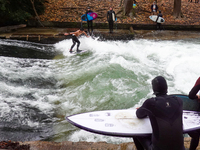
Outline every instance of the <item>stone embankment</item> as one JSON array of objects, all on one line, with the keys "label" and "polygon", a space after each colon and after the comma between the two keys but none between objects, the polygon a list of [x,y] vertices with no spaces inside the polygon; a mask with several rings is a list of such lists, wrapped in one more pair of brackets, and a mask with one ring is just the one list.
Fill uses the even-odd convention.
[{"label": "stone embankment", "polygon": [[[104,142],[72,142],[68,141],[60,142],[56,142],[38,141],[20,142],[13,142],[9,141],[6,143],[7,142],[0,142],[0,150],[2,150],[1,148],[2,144],[6,150],[9,146],[13,148],[14,149],[18,147],[18,149],[23,150],[137,150],[135,146],[134,142],[129,143],[115,144],[108,143]],[[188,150],[190,145],[190,142],[191,138],[187,137],[185,138],[184,139],[184,143],[186,150]],[[200,150],[200,146],[199,147],[198,145],[197,150]],[[7,147],[6,146],[7,143]],[[14,147],[15,146],[17,147]]]}]

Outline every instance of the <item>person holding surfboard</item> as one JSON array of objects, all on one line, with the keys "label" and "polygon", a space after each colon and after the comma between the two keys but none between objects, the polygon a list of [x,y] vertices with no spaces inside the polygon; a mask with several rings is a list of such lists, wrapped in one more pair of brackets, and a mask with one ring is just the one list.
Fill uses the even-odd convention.
[{"label": "person holding surfboard", "polygon": [[66,35],[71,35],[72,37],[72,41],[73,43],[71,47],[69,52],[71,53],[74,51],[72,51],[74,46],[75,46],[77,42],[77,53],[82,52],[79,50],[80,42],[77,37],[81,35],[81,34],[85,34],[88,38],[89,37],[86,33],[83,28],[80,28],[80,29],[74,32],[66,33],[63,34]]},{"label": "person holding surfboard", "polygon": [[[88,31],[91,36],[93,32],[93,21],[91,19],[90,22],[87,16],[88,13],[92,13],[94,11],[90,10],[90,7],[88,7],[86,13],[87,23],[88,27]],[[91,28],[91,33],[90,31]]]},{"label": "person holding surfboard", "polygon": [[183,135],[183,124],[182,119],[183,107],[183,103],[181,99],[177,97],[171,95],[167,95],[167,91],[168,87],[165,78],[161,76],[158,76],[152,80],[152,86],[154,93],[157,97],[147,99],[140,108],[138,108],[136,112],[136,116],[140,119],[146,118],[148,116],[150,120],[152,128],[152,135],[148,137],[141,137],[133,138],[137,149],[142,150],[144,149],[149,150],[185,150],[184,146]]},{"label": "person holding surfboard", "polygon": [[[188,133],[191,138],[191,141],[189,150],[196,150],[197,147],[199,143],[200,133],[200,129],[198,130],[192,131]],[[198,91],[199,93],[200,87],[200,77],[199,77],[196,82],[194,86],[189,93],[189,98],[191,99],[198,100],[199,102],[200,98],[200,95],[197,95]]]},{"label": "person holding surfboard", "polygon": [[107,20],[109,24],[109,27],[110,33],[113,33],[113,26],[114,22],[116,19],[115,10],[114,12],[112,7],[110,7],[108,12],[107,13]]},{"label": "person holding surfboard", "polygon": [[161,14],[161,10],[159,10],[159,13],[156,20],[157,25],[157,29],[161,30],[161,23],[158,22],[159,17],[163,17],[162,12]]}]

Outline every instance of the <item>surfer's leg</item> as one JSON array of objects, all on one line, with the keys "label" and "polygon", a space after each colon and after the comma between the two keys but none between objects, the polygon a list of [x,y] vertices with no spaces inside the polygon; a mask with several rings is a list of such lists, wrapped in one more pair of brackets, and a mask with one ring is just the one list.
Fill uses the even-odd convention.
[{"label": "surfer's leg", "polygon": [[196,150],[197,147],[199,143],[200,130],[195,130],[197,131],[192,131],[188,133],[191,138],[191,141],[189,150]]},{"label": "surfer's leg", "polygon": [[143,146],[142,145],[137,138],[138,137],[133,137],[133,140],[135,145],[137,149],[138,150],[144,150]]},{"label": "surfer's leg", "polygon": [[112,33],[112,29],[111,31],[112,27],[112,21],[109,21],[109,29],[110,33]]},{"label": "surfer's leg", "polygon": [[113,20],[109,21],[109,28],[111,34],[113,31],[113,21],[111,21]]},{"label": "surfer's leg", "polygon": [[79,51],[80,41],[78,39],[77,46],[77,53]]},{"label": "surfer's leg", "polygon": [[137,138],[138,140],[144,148],[146,150],[152,150],[153,148],[152,147],[151,136],[147,136],[149,137],[139,137]]},{"label": "surfer's leg", "polygon": [[74,40],[77,44],[77,53],[79,50],[80,42],[76,36],[74,39]]},{"label": "surfer's leg", "polygon": [[113,26],[114,22],[112,20],[111,22],[111,34],[113,31]]},{"label": "surfer's leg", "polygon": [[71,53],[74,46],[75,46],[76,42],[72,36],[72,41],[73,43],[70,49],[70,51]]},{"label": "surfer's leg", "polygon": [[88,29],[89,35],[92,35],[93,31],[93,21],[89,21],[87,22],[88,26]]},{"label": "surfer's leg", "polygon": [[93,21],[91,21],[91,35],[93,32]]},{"label": "surfer's leg", "polygon": [[88,32],[90,35],[90,28],[89,21],[87,21],[88,28]]}]

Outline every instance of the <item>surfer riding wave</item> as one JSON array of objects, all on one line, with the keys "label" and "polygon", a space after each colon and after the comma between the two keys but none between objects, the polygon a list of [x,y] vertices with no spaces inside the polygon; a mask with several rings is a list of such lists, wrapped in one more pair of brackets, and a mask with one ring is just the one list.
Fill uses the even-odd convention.
[{"label": "surfer riding wave", "polygon": [[77,44],[77,53],[81,51],[79,50],[80,42],[77,37],[81,35],[81,34],[85,34],[88,38],[89,37],[86,33],[83,28],[80,28],[80,29],[74,32],[66,33],[63,34],[66,35],[72,35],[72,41],[73,43],[71,47],[69,52],[72,53],[73,51],[72,52],[74,45],[75,47],[76,42]]}]

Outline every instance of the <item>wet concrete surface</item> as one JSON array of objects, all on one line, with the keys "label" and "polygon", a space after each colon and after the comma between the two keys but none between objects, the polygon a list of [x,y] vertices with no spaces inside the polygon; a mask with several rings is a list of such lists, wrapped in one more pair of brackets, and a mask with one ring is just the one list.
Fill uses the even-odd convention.
[{"label": "wet concrete surface", "polygon": [[[159,30],[139,30],[129,29],[131,30],[123,29],[114,29],[114,33],[110,34],[108,29],[94,29],[94,33],[93,33],[92,37],[97,37],[99,41],[100,40],[124,40],[141,39],[162,40],[178,40],[190,38],[200,38],[200,32],[198,31],[189,31]],[[79,28],[53,28],[49,27],[41,28],[35,28],[25,27],[27,28],[23,28],[7,33],[0,33],[0,38],[5,39],[11,39],[27,41],[42,43],[49,44],[54,44],[65,39],[69,39],[72,37],[68,36],[64,36],[64,33],[76,31]]]},{"label": "wet concrete surface", "polygon": [[[30,145],[30,150],[136,150],[136,148],[134,142],[129,143],[115,144],[108,143],[104,142],[74,142],[68,141],[60,142],[56,142],[38,141],[30,141],[28,142],[21,142],[22,145]],[[186,149],[187,150],[189,149],[190,142],[191,138],[190,137],[186,137],[185,139],[184,137],[184,145]],[[198,145],[197,150],[200,150],[200,146],[199,147]]]},{"label": "wet concrete surface", "polygon": [[[79,29],[77,28],[35,28],[27,28],[29,27],[25,28],[19,29],[18,30],[7,33],[0,33],[0,38],[5,39],[11,39],[28,41],[35,42],[43,43],[52,44],[56,43],[62,40],[72,38],[69,36],[64,36],[64,33],[69,32],[73,32]],[[128,30],[116,30],[111,34],[110,34],[108,29],[94,29],[94,31],[92,37],[97,37],[101,40],[121,40],[134,39],[134,33],[132,33]]]},{"label": "wet concrete surface", "polygon": [[164,30],[150,30],[152,31],[148,30],[136,30],[134,31],[135,33],[135,38],[141,39],[158,40],[180,40],[192,38],[200,38],[200,32],[198,31],[180,31]]}]

